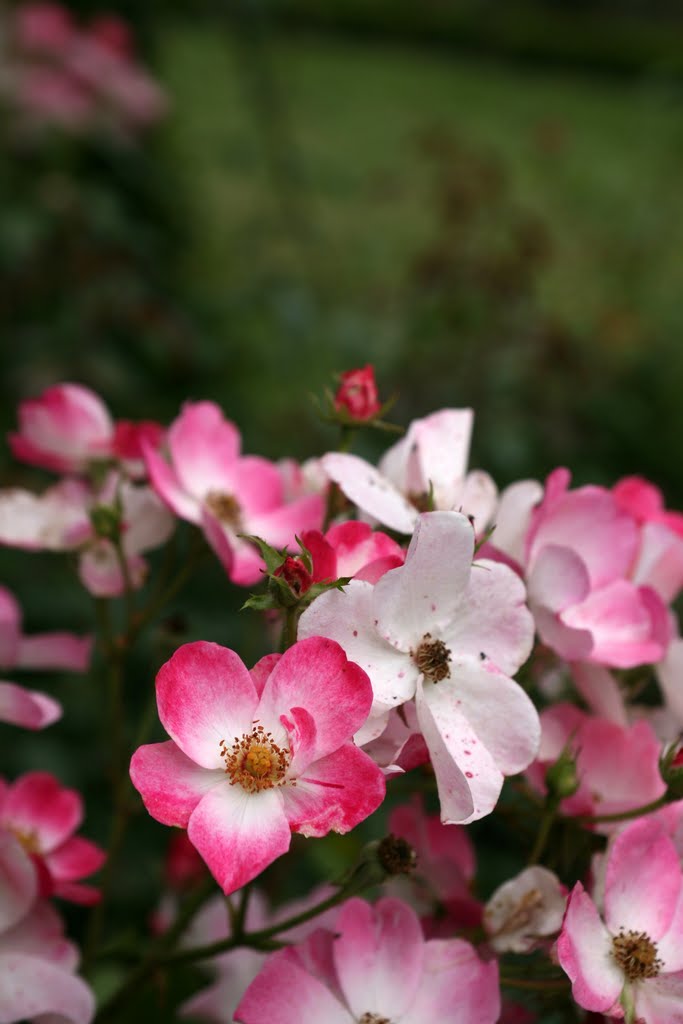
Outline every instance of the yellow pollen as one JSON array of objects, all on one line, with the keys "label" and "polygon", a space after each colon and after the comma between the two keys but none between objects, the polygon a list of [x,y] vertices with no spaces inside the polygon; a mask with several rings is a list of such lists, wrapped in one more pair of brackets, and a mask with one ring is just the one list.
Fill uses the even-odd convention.
[{"label": "yellow pollen", "polygon": [[239,504],[233,496],[227,493],[215,490],[210,490],[205,498],[205,503],[210,512],[221,522],[236,529],[241,529],[241,509]]},{"label": "yellow pollen", "polygon": [[622,928],[617,936],[613,937],[613,947],[612,954],[617,964],[623,971],[629,981],[634,981],[658,976],[663,965],[662,961],[657,955],[657,946],[645,932],[638,933],[632,930],[625,933]]},{"label": "yellow pollen", "polygon": [[273,739],[271,733],[264,730],[263,726],[255,724],[252,731],[234,739],[232,745],[228,746],[223,739],[220,743],[221,755],[225,762],[225,770],[230,779],[230,785],[238,784],[246,791],[252,793],[281,786],[287,782],[286,775],[290,763],[289,749],[280,747]]},{"label": "yellow pollen", "polygon": [[415,652],[410,652],[415,664],[429,682],[438,682],[450,676],[450,670],[449,666],[451,653],[442,640],[436,640],[432,638],[430,633],[425,633],[422,642]]},{"label": "yellow pollen", "polygon": [[32,854],[37,854],[41,852],[38,837],[35,831],[24,831],[17,828],[11,828],[9,829],[22,846],[27,853]]}]

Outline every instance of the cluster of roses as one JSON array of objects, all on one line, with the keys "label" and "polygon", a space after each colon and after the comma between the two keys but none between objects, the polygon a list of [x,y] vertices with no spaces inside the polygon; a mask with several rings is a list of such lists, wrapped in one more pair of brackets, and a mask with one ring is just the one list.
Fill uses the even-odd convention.
[{"label": "cluster of roses", "polygon": [[[226,896],[207,903],[180,937],[186,958],[213,958],[214,982],[184,1009],[218,1022],[362,1024],[422,1024],[427,1019],[469,1024],[536,1019],[500,998],[499,956],[532,952],[554,974],[539,983],[570,987],[577,1006],[611,1017],[654,1024],[683,1021],[683,805],[683,760],[676,744],[683,725],[683,647],[671,604],[683,586],[683,516],[666,510],[657,488],[638,478],[571,490],[569,472],[558,468],[544,483],[520,481],[499,494],[488,473],[467,470],[473,413],[449,408],[415,421],[375,467],[354,455],[335,451],[302,466],[242,455],[238,430],[212,402],[189,402],[167,430],[154,423],[115,423],[99,397],[81,386],[66,383],[20,405],[18,430],[9,440],[16,458],[66,475],[40,496],[20,489],[0,491],[0,543],[31,550],[76,551],[81,582],[95,597],[133,596],[149,570],[142,553],[167,541],[177,517],[197,526],[235,585],[267,585],[246,603],[283,625],[283,652],[267,654],[249,670],[235,652],[205,641],[182,645],[156,675],[157,707],[169,741],[140,746],[132,755],[130,777],[153,818],[188,832],[182,857],[200,857]],[[271,915],[248,884],[289,848],[293,831],[312,838],[351,830],[379,807],[394,776],[417,770],[436,784],[440,821],[415,803],[395,809],[390,821],[393,840],[376,853],[384,876],[418,863],[411,879],[386,883],[392,892],[370,906],[347,885]],[[494,812],[506,777],[525,772],[522,794],[543,816],[528,868],[501,886],[484,905],[474,896],[476,857],[465,825]],[[43,797],[20,798],[56,783],[38,772],[16,783],[5,803],[8,857],[31,856],[37,886],[47,871],[57,895],[99,865],[61,846],[76,824],[54,812],[43,838]],[[554,819],[606,838],[572,893],[541,861]],[[7,629],[7,667],[33,664],[83,668],[86,641],[60,636],[22,638],[16,610]],[[328,411],[347,434],[383,415],[371,367],[345,374]],[[32,729],[49,724],[58,712],[52,699],[5,682],[0,695],[3,718]],[[658,700],[637,705],[638,688],[650,675],[659,682]],[[38,897],[23,903],[12,880],[15,929]],[[273,935],[291,944],[268,957],[259,949]],[[88,1012],[48,1007],[81,1024]],[[172,928],[173,910],[160,920],[159,928]],[[524,687],[512,678],[525,666]],[[7,1021],[37,1015],[24,1009]]]},{"label": "cluster of roses", "polygon": [[131,32],[125,22],[115,15],[101,15],[82,28],[63,5],[50,2],[33,2],[19,5],[3,15],[1,30],[2,72],[0,76],[0,94],[16,124],[16,131],[22,139],[50,126],[71,133],[101,135],[130,138],[159,120],[166,110],[166,99],[160,87],[136,61]]}]

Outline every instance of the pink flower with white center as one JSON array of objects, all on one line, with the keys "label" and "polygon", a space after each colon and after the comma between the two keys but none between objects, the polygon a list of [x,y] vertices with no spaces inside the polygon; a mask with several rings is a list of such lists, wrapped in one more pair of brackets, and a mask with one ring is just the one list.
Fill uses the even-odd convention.
[{"label": "pink flower with white center", "polygon": [[678,855],[672,841],[656,821],[646,818],[635,822],[618,835],[608,850],[604,889],[604,911],[602,915],[580,882],[576,884],[570,896],[557,948],[559,962],[571,980],[574,1000],[585,1009],[605,1013],[609,1016],[644,1021],[648,1024],[674,1024],[683,1020],[683,879]]},{"label": "pink flower with white center", "polygon": [[501,1013],[497,963],[483,963],[469,944],[459,939],[425,941],[415,911],[397,899],[387,898],[372,906],[359,899],[351,899],[340,909],[333,932],[319,929],[304,944],[274,953],[245,993],[234,1015],[239,1024],[300,1024],[304,1020],[320,1024],[422,1024],[447,1021],[451,1024],[494,1024]]},{"label": "pink flower with white center", "polygon": [[54,908],[45,902],[37,900],[37,878],[33,867],[16,838],[9,833],[0,831],[0,1020],[9,1024],[27,1019],[52,1020],[68,1021],[74,1024],[88,1024],[94,1014],[94,998],[84,982],[73,974],[78,960],[76,948],[64,939],[62,922]]},{"label": "pink flower with white center", "polygon": [[473,417],[471,409],[445,409],[411,423],[405,436],[385,453],[377,469],[357,456],[341,453],[328,453],[321,460],[325,472],[363,512],[400,533],[411,534],[417,522],[418,513],[433,508],[439,510],[458,510],[474,517],[477,534],[483,533],[494,512],[497,492],[494,482],[487,474],[480,471],[466,472]]},{"label": "pink flower with white center", "polygon": [[374,694],[373,712],[358,741],[367,743],[382,733],[391,709],[415,698],[419,725],[435,769],[444,822],[466,823],[490,813],[498,799],[504,776],[522,771],[535,756],[541,734],[537,711],[522,689],[510,678],[529,656],[533,638],[533,620],[524,603],[525,589],[517,574],[503,564],[481,560],[473,566],[474,533],[468,518],[456,512],[435,512],[421,514],[403,566],[389,571],[375,585],[354,579],[343,592],[331,591],[320,595],[300,617],[299,636],[328,636],[338,641],[350,657],[369,674]]},{"label": "pink flower with white center", "polygon": [[483,923],[491,947],[498,953],[511,952],[526,953],[544,944],[549,945],[549,939],[558,933],[562,924],[567,900],[567,891],[554,873],[539,865],[532,865],[497,888],[488,901],[484,910]]},{"label": "pink flower with white center", "polygon": [[[541,640],[568,662],[589,662],[610,667],[625,668],[661,660],[672,633],[664,601],[655,587],[667,586],[659,569],[642,567],[646,586],[633,576],[640,545],[639,529],[633,517],[622,510],[613,494],[604,488],[589,485],[569,492],[569,472],[559,468],[548,477],[542,501],[538,505],[536,485],[529,481],[517,485],[513,496],[499,508],[499,525],[491,541],[505,555],[521,562],[527,585],[529,602]],[[648,563],[659,558],[651,546],[643,556]]]},{"label": "pink flower with white center", "polygon": [[[386,884],[388,890],[401,895],[422,915],[428,917],[438,909],[443,920],[446,911],[445,924],[451,935],[459,928],[477,927],[481,922],[481,904],[472,896],[471,887],[476,871],[476,854],[471,840],[464,826],[442,824],[437,815],[427,815],[418,797],[410,803],[394,809],[389,820],[389,829],[391,833],[406,840],[418,856],[416,870],[407,878],[391,878]],[[423,928],[429,924],[431,934],[432,922],[423,921]]]},{"label": "pink flower with white center", "polygon": [[78,384],[64,383],[46,389],[40,397],[19,403],[19,432],[9,435],[9,443],[15,457],[22,461],[62,473],[79,472],[87,468],[88,462],[108,457],[111,453],[114,425],[108,410],[97,394]]},{"label": "pink flower with white center", "polygon": [[43,896],[56,896],[79,904],[90,905],[99,901],[99,891],[91,886],[80,884],[80,879],[99,870],[105,859],[105,853],[92,842],[72,834],[80,826],[83,816],[82,800],[76,791],[64,788],[51,774],[43,772],[31,772],[22,776],[12,784],[0,780],[0,832],[9,833],[17,839],[33,863]]},{"label": "pink flower with white center", "polygon": [[161,669],[156,680],[159,716],[172,740],[139,748],[131,761],[131,777],[150,814],[162,823],[187,828],[188,836],[227,895],[245,884],[289,848],[292,830],[313,838],[350,830],[375,810],[385,795],[384,777],[373,761],[350,741],[366,719],[372,702],[372,690],[366,674],[332,641],[317,637],[294,644],[283,656],[267,655],[249,672],[234,651],[204,641],[183,645]]},{"label": "pink flower with white center", "polygon": [[143,445],[150,480],[158,494],[177,516],[200,526],[233,582],[246,586],[259,580],[263,564],[258,550],[239,535],[245,534],[258,536],[276,548],[283,548],[295,544],[295,538],[302,530],[319,528],[323,514],[323,499],[318,495],[308,495],[286,504],[282,477],[276,465],[260,457],[240,455],[240,435],[234,424],[224,418],[220,408],[211,402],[186,403],[180,415],[169,427],[167,438],[171,460],[170,464],[147,444]]},{"label": "pink flower with white center", "polygon": [[80,672],[88,670],[93,641],[91,636],[79,636],[66,632],[43,633],[27,636],[22,633],[22,616],[19,604],[7,588],[0,586],[0,669],[24,668],[31,669],[53,669]]},{"label": "pink flower with white center", "polygon": [[[566,815],[600,815],[624,812],[658,799],[667,790],[659,770],[661,746],[650,724],[642,720],[628,727],[588,714],[571,704],[558,704],[541,712],[542,737],[538,758],[527,773],[532,784],[542,792],[545,788],[544,778],[547,768],[557,760],[567,746],[575,758],[579,787],[575,794],[560,801],[560,811]],[[616,828],[615,824],[603,823],[595,826],[595,830],[609,834]]]}]

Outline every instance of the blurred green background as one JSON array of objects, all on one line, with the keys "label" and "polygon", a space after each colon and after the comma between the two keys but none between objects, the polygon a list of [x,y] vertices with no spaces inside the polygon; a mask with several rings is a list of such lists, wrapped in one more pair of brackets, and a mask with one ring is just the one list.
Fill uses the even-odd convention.
[{"label": "blurred green background", "polygon": [[[131,21],[143,60],[169,95],[169,114],[134,145],[95,136],[51,136],[41,146],[21,147],[0,123],[0,298],[2,345],[0,427],[14,427],[17,401],[61,380],[79,381],[99,391],[117,418],[172,420],[184,399],[213,398],[241,427],[247,452],[306,458],[336,444],[333,430],[317,421],[309,395],[334,384],[334,373],[372,361],[383,396],[400,395],[391,417],[401,423],[444,406],[471,405],[476,413],[471,465],[487,469],[501,485],[567,464],[578,483],[611,481],[638,472],[660,484],[671,507],[683,508],[683,477],[677,455],[683,432],[683,189],[683,16],[679,3],[445,0],[291,0],[122,3],[107,6]],[[66,782],[91,787],[88,834],[105,838],[107,811],[99,736],[91,736],[83,764],[74,766],[72,753],[103,697],[74,678],[52,688],[68,709],[63,724],[42,736],[30,736],[10,757],[12,772],[49,764]],[[176,605],[185,620],[168,620],[150,639],[133,667],[144,690],[156,665],[181,641],[199,636],[237,645],[247,662],[263,654],[261,633],[233,615],[245,595],[229,589],[214,565]],[[28,628],[91,628],[90,603],[75,585],[66,593],[57,559],[3,551],[3,576],[27,609]],[[120,909],[149,898],[155,853],[166,843],[165,829],[145,821],[147,854],[129,851]],[[45,477],[18,465],[2,450],[3,485],[45,483]],[[332,841],[314,845],[321,878],[346,858]],[[281,862],[273,867],[273,889],[301,890]],[[103,10],[92,1],[69,7],[85,19]],[[54,588],[60,588],[60,622],[54,621]]]}]

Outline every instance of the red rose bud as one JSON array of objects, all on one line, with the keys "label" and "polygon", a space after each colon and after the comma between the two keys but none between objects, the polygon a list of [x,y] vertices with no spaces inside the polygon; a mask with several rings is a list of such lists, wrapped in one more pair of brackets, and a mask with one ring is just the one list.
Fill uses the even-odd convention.
[{"label": "red rose bud", "polygon": [[295,596],[299,597],[306,593],[310,588],[313,582],[312,576],[304,564],[301,558],[288,556],[281,565],[275,570],[274,575],[283,578],[288,585]]},{"label": "red rose bud", "polygon": [[378,414],[381,408],[377,388],[373,366],[369,364],[362,368],[347,371],[341,374],[341,382],[334,398],[334,407],[338,412],[345,411],[353,418],[360,421],[370,420]]},{"label": "red rose bud", "polygon": [[680,740],[671,745],[664,753],[660,761],[660,773],[667,786],[667,796],[671,799],[683,799],[683,744]]}]

